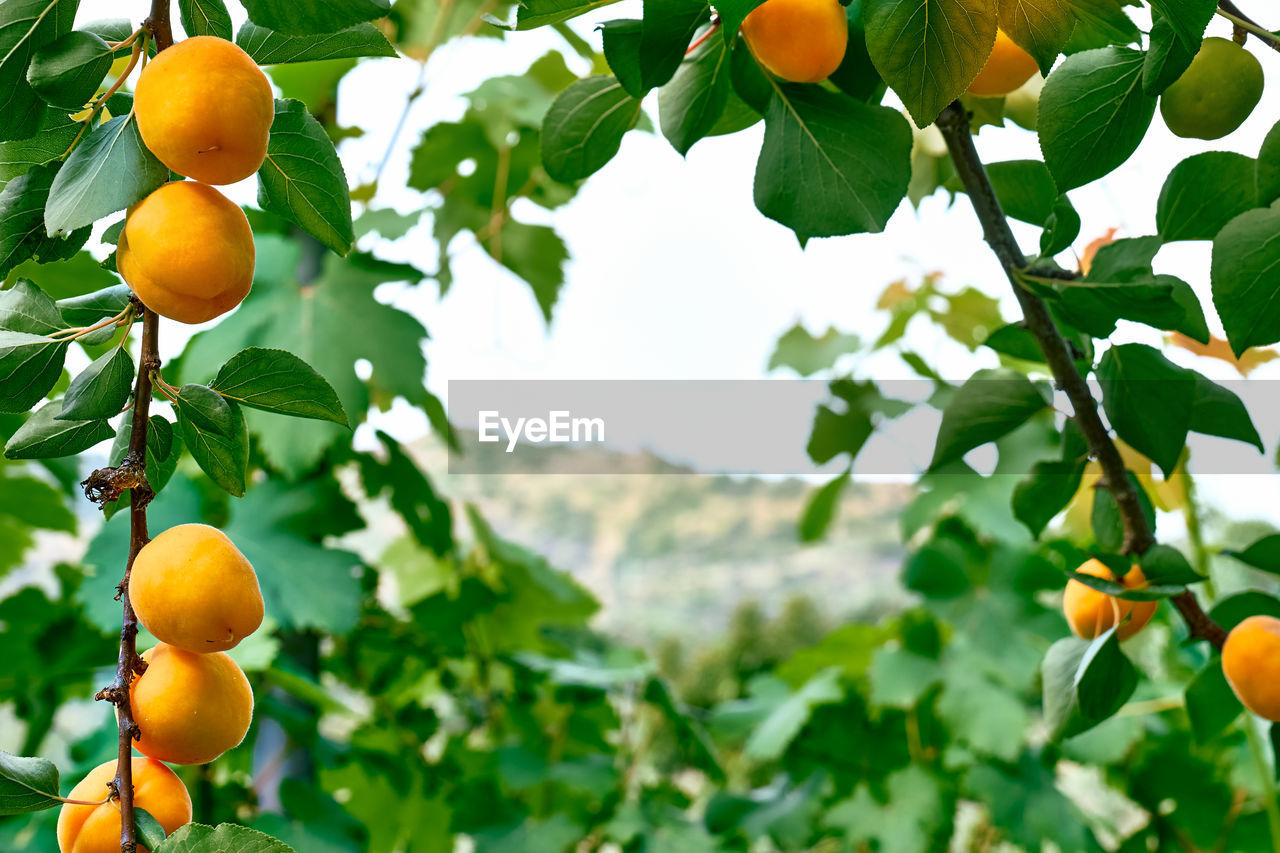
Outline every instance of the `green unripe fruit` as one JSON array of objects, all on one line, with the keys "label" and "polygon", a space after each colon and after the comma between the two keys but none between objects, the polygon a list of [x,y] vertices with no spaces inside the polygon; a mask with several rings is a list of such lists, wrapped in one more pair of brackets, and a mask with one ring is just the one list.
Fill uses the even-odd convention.
[{"label": "green unripe fruit", "polygon": [[1221,38],[1207,38],[1186,72],[1165,90],[1161,98],[1160,107],[1165,123],[1174,134],[1181,137],[1211,140],[1223,137],[1237,129],[1249,116],[1260,101],[1264,86],[1264,76],[1261,64],[1249,51],[1232,41]]}]

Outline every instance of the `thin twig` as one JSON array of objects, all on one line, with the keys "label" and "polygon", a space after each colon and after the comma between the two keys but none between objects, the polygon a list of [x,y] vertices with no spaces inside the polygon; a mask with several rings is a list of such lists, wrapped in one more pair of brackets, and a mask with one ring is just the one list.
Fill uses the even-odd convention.
[{"label": "thin twig", "polygon": [[[1018,282],[1028,263],[1011,230],[973,142],[969,114],[957,100],[940,113],[937,124],[944,137],[956,169],[983,228],[985,239],[999,260],[1022,308],[1025,328],[1035,336],[1056,383],[1071,402],[1076,422],[1104,473],[1100,483],[1108,489],[1116,501],[1124,528],[1123,553],[1139,557],[1155,544],[1154,534],[1145,516],[1136,487],[1109,432],[1098,413],[1098,402],[1077,367],[1069,344],[1058,329],[1045,302]],[[1171,598],[1193,638],[1204,639],[1221,650],[1227,633],[1206,614],[1195,597],[1189,590]]]},{"label": "thin twig", "polygon": [[1237,26],[1249,32],[1274,50],[1280,51],[1280,38],[1245,14],[1232,0],[1219,0],[1217,13],[1231,21]]}]

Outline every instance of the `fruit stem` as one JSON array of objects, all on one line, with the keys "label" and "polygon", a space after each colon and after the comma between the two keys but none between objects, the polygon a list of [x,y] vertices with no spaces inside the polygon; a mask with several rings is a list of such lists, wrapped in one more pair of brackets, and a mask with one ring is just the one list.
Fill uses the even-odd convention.
[{"label": "fruit stem", "polygon": [[[1119,509],[1124,529],[1123,554],[1139,557],[1155,544],[1154,533],[1144,514],[1138,491],[1128,474],[1125,464],[1098,412],[1098,402],[1078,369],[1070,346],[1060,332],[1044,300],[1020,284],[1028,263],[1009,225],[975,145],[968,112],[957,99],[940,113],[936,123],[943,135],[955,167],[983,229],[985,240],[997,257],[1013,289],[1024,314],[1024,326],[1034,335],[1057,385],[1070,399],[1075,420],[1103,471],[1101,484],[1111,492]],[[1187,625],[1191,637],[1205,640],[1219,650],[1224,645],[1227,633],[1206,614],[1193,593],[1186,590],[1170,599]]]},{"label": "fruit stem", "polygon": [[686,56],[692,54],[695,50],[701,46],[715,33],[721,28],[721,20],[717,17],[711,23],[710,27],[689,46],[686,51]]},{"label": "fruit stem", "polygon": [[1280,38],[1247,16],[1230,0],[1220,0],[1216,10],[1217,14],[1229,20],[1238,27],[1252,34],[1273,49],[1280,52]]}]

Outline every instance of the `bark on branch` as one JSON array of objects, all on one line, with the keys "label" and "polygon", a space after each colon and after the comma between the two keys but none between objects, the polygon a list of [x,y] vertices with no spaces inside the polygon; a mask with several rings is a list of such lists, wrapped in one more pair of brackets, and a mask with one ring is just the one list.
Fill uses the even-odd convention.
[{"label": "bark on branch", "polygon": [[[1084,376],[1077,369],[1071,348],[1054,321],[1046,303],[1019,283],[1018,273],[1027,268],[1027,260],[1016,241],[976,149],[971,132],[969,114],[957,100],[941,112],[936,123],[944,137],[956,169],[983,228],[985,240],[999,260],[1022,308],[1025,327],[1034,335],[1057,385],[1070,399],[1075,420],[1102,472],[1101,486],[1108,489],[1117,503],[1124,527],[1123,553],[1138,557],[1155,544],[1154,534],[1143,512],[1137,487],[1129,476],[1119,452],[1099,414],[1098,404]],[[1194,594],[1188,591],[1170,599],[1195,638],[1204,639],[1220,650],[1227,633],[1204,612]]]}]

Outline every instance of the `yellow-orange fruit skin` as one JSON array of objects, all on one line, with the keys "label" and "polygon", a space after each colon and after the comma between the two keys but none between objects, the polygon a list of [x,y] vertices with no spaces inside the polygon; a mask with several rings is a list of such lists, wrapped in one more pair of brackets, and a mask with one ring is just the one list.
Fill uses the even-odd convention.
[{"label": "yellow-orange fruit skin", "polygon": [[194,324],[209,321],[237,307],[251,289],[255,260],[252,230],[243,211],[213,188],[190,180],[165,184],[131,209],[117,247],[117,269],[142,302],[158,314],[183,323]]},{"label": "yellow-orange fruit skin", "polygon": [[763,65],[776,76],[794,82],[811,83],[823,81],[838,68],[846,53],[848,41],[848,21],[845,7],[835,0],[767,0],[748,15],[742,26],[742,33],[752,52]]},{"label": "yellow-orange fruit skin", "polygon": [[250,684],[240,667],[225,653],[196,654],[162,643],[142,655],[148,669],[131,684],[130,700],[133,716],[141,731],[135,747],[142,753],[158,760],[184,765],[208,763],[241,743],[250,726],[254,701]]},{"label": "yellow-orange fruit skin", "polygon": [[967,93],[979,96],[999,96],[1011,93],[1018,89],[1030,79],[1039,69],[1035,60],[1002,31],[998,30],[996,40],[992,52],[982,70],[970,85]]},{"label": "yellow-orange fruit skin", "polygon": [[1254,714],[1274,722],[1280,722],[1280,619],[1269,616],[1257,615],[1246,618],[1229,633],[1222,654],[1222,666],[1227,679],[1240,701]]},{"label": "yellow-orange fruit skin", "polygon": [[[155,817],[168,835],[192,820],[192,804],[186,787],[172,770],[152,758],[136,757],[131,761],[135,804]],[[110,802],[97,806],[64,804],[61,808],[57,829],[57,836],[60,853],[120,853],[121,823],[119,805]],[[72,789],[67,799],[94,802],[102,800],[108,796],[107,784],[115,777],[117,763],[113,760],[97,767]],[[138,853],[148,853],[147,848],[139,844]]]},{"label": "yellow-orange fruit skin", "polygon": [[261,167],[266,155],[270,128],[274,117],[274,97],[266,75],[241,48],[228,41],[207,35],[187,39],[160,53],[144,68],[135,90],[135,113],[144,143],[173,172],[210,184],[230,184],[251,176]]},{"label": "yellow-orange fruit skin", "polygon": [[265,613],[258,579],[252,565],[221,530],[204,524],[184,524],[168,529],[154,538],[139,552],[132,569],[129,588],[130,601],[141,624],[159,640],[187,651],[201,653],[227,651],[258,629]]},{"label": "yellow-orange fruit skin", "polygon": [[[1084,639],[1094,639],[1120,622],[1117,636],[1122,641],[1133,636],[1149,623],[1157,608],[1158,602],[1135,602],[1113,597],[1073,579],[1067,583],[1063,604],[1065,615],[1073,633]],[[1078,572],[1114,581],[1114,573],[1104,564],[1094,558],[1081,566]],[[1146,585],[1146,578],[1136,565],[1121,581],[1129,589],[1136,589]]]}]

